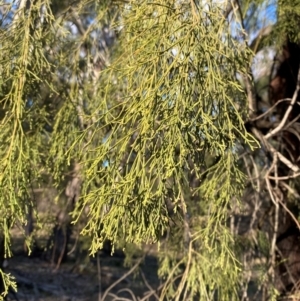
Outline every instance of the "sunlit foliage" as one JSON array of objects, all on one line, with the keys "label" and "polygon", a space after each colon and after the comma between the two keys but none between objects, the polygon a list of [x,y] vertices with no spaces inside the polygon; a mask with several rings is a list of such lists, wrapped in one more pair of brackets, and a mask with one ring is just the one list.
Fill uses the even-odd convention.
[{"label": "sunlit foliage", "polygon": [[[216,1],[97,1],[25,1],[1,2],[0,55],[0,161],[0,198],[1,224],[6,240],[6,248],[9,255],[9,228],[15,223],[24,224],[31,201],[31,188],[40,186],[51,177],[58,189],[63,189],[67,172],[75,169],[82,182],[73,216],[75,223],[86,211],[89,215],[81,234],[91,237],[91,255],[101,248],[106,238],[116,244],[120,240],[135,244],[161,242],[159,275],[167,280],[161,298],[174,296],[175,300],[186,300],[196,295],[201,300],[210,300],[222,296],[221,300],[237,300],[238,280],[241,266],[236,257],[233,238],[226,224],[228,211],[233,200],[238,202],[243,192],[245,178],[237,162],[238,149],[242,146],[251,149],[259,146],[243,127],[249,112],[248,98],[238,79],[249,77],[252,53],[241,19],[236,14],[234,35],[225,13],[228,3]],[[169,230],[171,240],[161,240]]]}]

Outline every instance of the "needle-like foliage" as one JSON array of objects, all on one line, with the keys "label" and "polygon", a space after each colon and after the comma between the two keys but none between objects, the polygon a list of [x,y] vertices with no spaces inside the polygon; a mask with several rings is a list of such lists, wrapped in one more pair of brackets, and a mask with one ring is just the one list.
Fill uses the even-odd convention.
[{"label": "needle-like foliage", "polygon": [[[121,240],[138,244],[161,242],[160,276],[167,280],[160,297],[184,300],[197,296],[201,300],[237,300],[237,287],[240,265],[235,255],[233,238],[226,225],[227,213],[233,199],[238,201],[243,191],[244,176],[237,165],[237,151],[240,145],[256,146],[256,141],[245,131],[244,122],[248,112],[247,97],[237,79],[248,75],[251,53],[245,40],[235,39],[225,15],[227,4],[216,1],[124,1],[76,1],[71,4],[66,1],[38,1],[1,2],[3,24],[0,34],[0,152],[0,196],[1,224],[6,240],[6,249],[9,255],[9,229],[14,222],[25,223],[32,187],[42,185],[46,178],[52,178],[57,186],[62,188],[70,165],[76,167],[82,183],[73,216],[75,221],[88,211],[88,219],[81,233],[91,237],[91,254],[96,253],[107,238],[114,244]],[[106,29],[113,33],[104,45],[102,41]],[[161,240],[172,227],[172,240]],[[235,34],[244,35],[242,27],[236,24]]]}]

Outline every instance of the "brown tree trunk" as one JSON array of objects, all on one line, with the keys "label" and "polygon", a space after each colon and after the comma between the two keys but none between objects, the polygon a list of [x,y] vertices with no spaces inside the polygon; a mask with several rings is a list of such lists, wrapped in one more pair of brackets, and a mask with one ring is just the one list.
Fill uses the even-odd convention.
[{"label": "brown tree trunk", "polygon": [[70,213],[74,210],[76,202],[80,196],[81,182],[80,173],[80,169],[79,164],[75,163],[73,167],[73,172],[69,179],[67,179],[67,185],[65,193],[66,197],[66,206],[58,214],[56,218],[56,224],[53,230],[52,236],[48,242],[48,257],[53,265],[58,269],[61,263],[67,259],[68,250],[68,246],[72,232],[72,227]]},{"label": "brown tree trunk", "polygon": [[[279,229],[276,244],[276,253],[277,265],[275,273],[275,284],[276,288],[283,296],[292,293],[296,290],[299,290],[300,270],[300,231],[297,224],[285,210],[282,206],[281,209],[281,218],[279,222]],[[272,105],[278,103],[276,107],[277,112],[277,116],[279,123],[284,117],[286,112],[290,105],[291,101],[286,101],[278,102],[287,98],[291,99],[295,93],[300,62],[300,48],[298,44],[287,41],[283,48],[282,53],[278,55],[275,63],[278,67],[276,74],[270,84],[270,99]],[[280,152],[294,164],[300,166],[299,157],[300,159],[300,150],[299,131],[281,130],[281,134],[273,138],[279,142],[280,148]],[[292,121],[295,123],[300,121],[300,106],[296,103],[293,107],[291,112],[288,117],[287,124]],[[299,206],[291,206],[286,192],[284,199],[285,204],[297,219],[300,213]],[[285,176],[289,174],[289,169],[284,165],[279,165],[277,177]],[[298,103],[300,99],[299,94],[297,99]]]}]

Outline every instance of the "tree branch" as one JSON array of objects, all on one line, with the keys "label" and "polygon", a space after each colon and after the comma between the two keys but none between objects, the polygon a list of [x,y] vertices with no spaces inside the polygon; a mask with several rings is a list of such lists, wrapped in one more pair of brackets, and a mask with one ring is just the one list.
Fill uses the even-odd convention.
[{"label": "tree branch", "polygon": [[297,83],[295,91],[293,95],[293,97],[289,106],[285,113],[285,114],[279,125],[274,129],[266,135],[264,137],[266,140],[270,138],[282,130],[284,126],[288,119],[289,115],[290,114],[297,99],[299,90],[300,88],[300,67],[299,69],[297,79]]}]

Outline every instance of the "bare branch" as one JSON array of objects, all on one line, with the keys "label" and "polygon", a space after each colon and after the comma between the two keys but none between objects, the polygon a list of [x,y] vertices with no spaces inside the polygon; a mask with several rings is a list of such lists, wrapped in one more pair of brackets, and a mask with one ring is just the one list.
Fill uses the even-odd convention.
[{"label": "bare branch", "polygon": [[112,289],[118,284],[125,279],[136,270],[144,258],[145,257],[141,257],[132,268],[116,281],[111,285],[107,288],[102,297],[102,300],[104,301],[107,296]]},{"label": "bare branch", "polygon": [[254,118],[251,118],[250,121],[255,121],[262,118],[270,113],[279,103],[287,101],[292,101],[292,99],[290,98],[285,98],[280,100],[279,100],[265,112],[262,114]]},{"label": "bare branch", "polygon": [[299,69],[297,79],[297,85],[291,102],[287,110],[286,111],[284,116],[279,125],[274,129],[270,132],[264,137],[266,140],[273,136],[277,133],[282,130],[287,121],[290,114],[297,99],[299,90],[300,88],[300,67]]},{"label": "bare branch", "polygon": [[281,180],[280,185],[287,189],[290,193],[294,195],[295,198],[300,199],[300,196],[297,191],[296,191],[292,188],[286,183],[282,181]]},{"label": "bare branch", "polygon": [[299,172],[300,170],[300,168],[296,165],[294,164],[280,153],[281,152],[276,151],[272,146],[273,152],[276,152],[278,156],[279,160],[292,170],[295,172]]},{"label": "bare branch", "polygon": [[287,176],[283,176],[279,177],[269,176],[269,179],[276,180],[287,180],[293,178],[298,178],[296,177],[300,176],[300,173],[295,173],[295,174]]},{"label": "bare branch", "polygon": [[262,143],[266,148],[267,149],[273,153],[273,155],[277,155],[279,160],[294,172],[299,172],[300,170],[300,168],[285,157],[271,145],[259,131],[255,128],[253,128],[253,133]]},{"label": "bare branch", "polygon": [[140,268],[140,272],[142,277],[145,284],[149,290],[149,292],[153,293],[154,297],[158,300],[159,300],[159,297],[156,292],[151,286],[148,282],[142,270]]},{"label": "bare branch", "polygon": [[256,37],[249,46],[255,52],[253,53],[257,53],[259,49],[259,45],[262,39],[270,34],[273,28],[272,24],[261,29]]},{"label": "bare branch", "polygon": [[300,225],[296,217],[295,216],[288,208],[281,200],[278,200],[280,204],[284,209],[291,217],[297,226],[300,231]]},{"label": "bare branch", "polygon": [[271,273],[272,282],[274,283],[275,277],[274,269],[276,261],[275,253],[276,247],[276,243],[278,228],[279,210],[279,206],[278,197],[274,195],[272,187],[270,183],[269,176],[270,173],[274,170],[277,163],[278,158],[276,153],[274,153],[273,160],[271,167],[269,169],[266,174],[265,179],[270,197],[273,203],[275,208],[274,223],[274,229],[273,236],[272,238],[270,251],[271,263],[270,269],[271,269],[270,273]]}]

